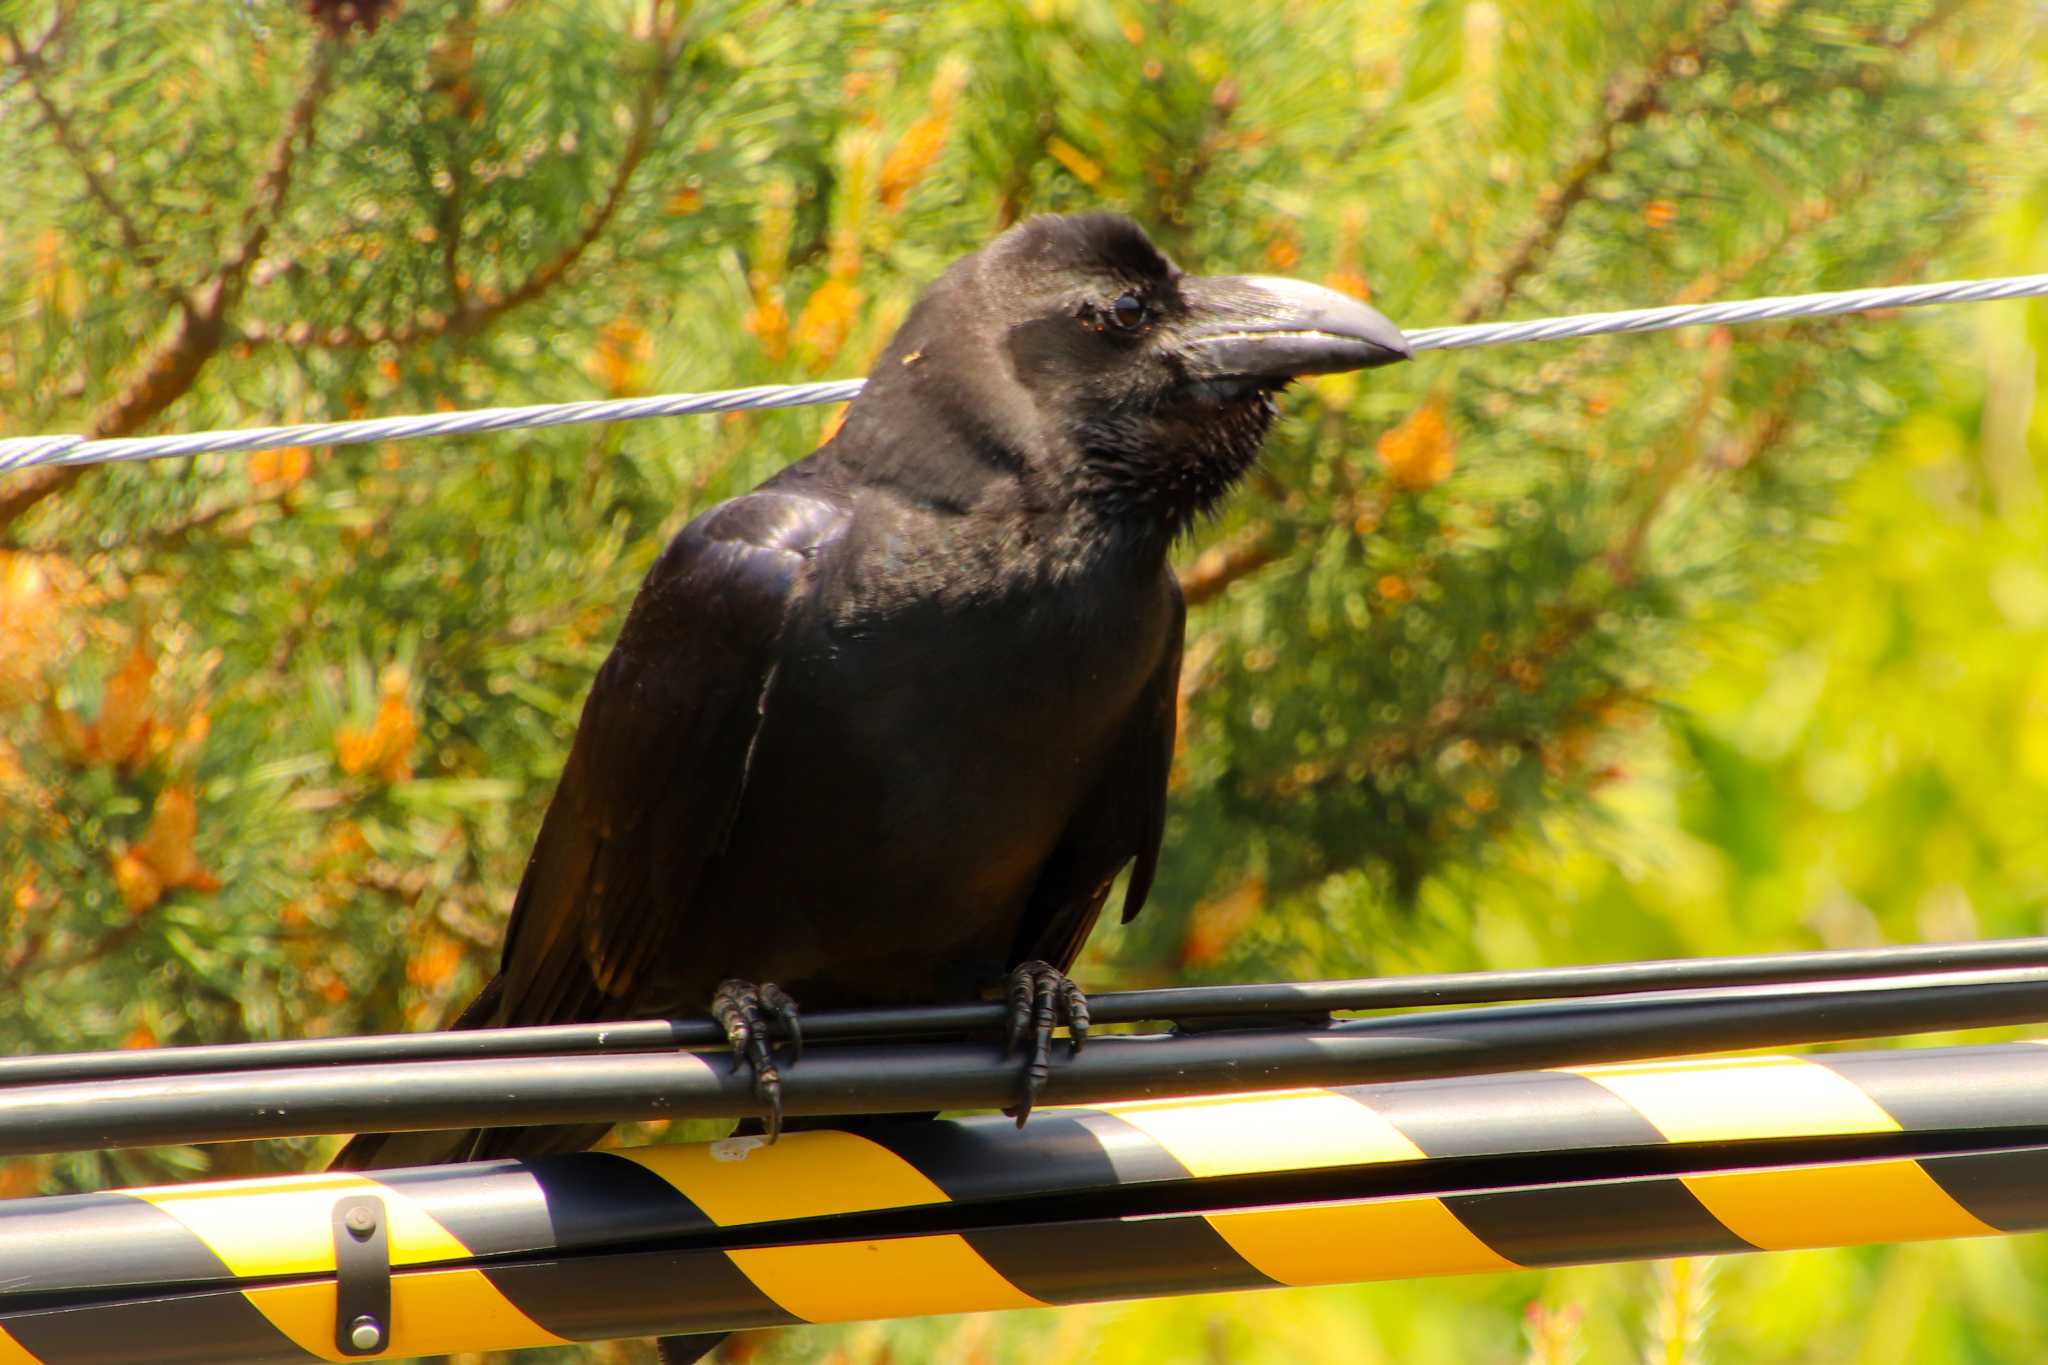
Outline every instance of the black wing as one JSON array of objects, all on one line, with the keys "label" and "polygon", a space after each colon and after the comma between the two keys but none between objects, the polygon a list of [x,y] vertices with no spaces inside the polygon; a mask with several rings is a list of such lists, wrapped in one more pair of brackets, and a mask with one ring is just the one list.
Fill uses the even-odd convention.
[{"label": "black wing", "polygon": [[1137,701],[1107,769],[1073,819],[1039,877],[1008,966],[1038,958],[1066,972],[1076,960],[1107,899],[1115,877],[1128,861],[1133,863],[1121,914],[1126,923],[1142,909],[1155,876],[1164,830],[1167,783],[1175,745],[1186,608],[1177,585],[1168,574],[1167,587],[1173,610],[1162,660]]},{"label": "black wing", "polygon": [[752,745],[771,700],[782,633],[811,586],[811,556],[845,530],[846,510],[813,497],[759,491],[719,505],[680,532],[651,571],[587,699],[576,736],[512,909],[501,968],[499,1025],[523,1025],[623,1017],[636,1011],[636,994],[684,927],[705,865],[721,847],[744,788]]}]

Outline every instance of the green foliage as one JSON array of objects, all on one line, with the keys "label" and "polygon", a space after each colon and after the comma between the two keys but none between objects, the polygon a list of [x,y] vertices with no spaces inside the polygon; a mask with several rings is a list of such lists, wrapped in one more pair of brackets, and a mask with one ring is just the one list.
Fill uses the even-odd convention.
[{"label": "green foliage", "polygon": [[[1360,292],[1412,325],[2044,268],[2040,18],[1999,0],[1576,0],[1309,5],[968,0],[943,6],[406,3],[375,32],[330,41],[285,0],[215,6],[4,2],[0,35],[0,400],[8,432],[180,430],[858,374],[933,273],[1023,213],[1107,204],[1133,211],[1190,267],[1295,272]],[[2048,568],[2043,567],[2048,309],[2033,305],[1433,355],[1395,370],[1315,381],[1289,397],[1262,476],[1181,557],[1194,612],[1173,819],[1153,910],[1097,937],[1089,983],[1329,975],[2042,931],[2048,863],[2036,816],[2048,795]],[[0,481],[0,1046],[34,1051],[431,1027],[481,978],[588,681],[646,564],[686,517],[812,448],[833,418],[816,410],[130,466]],[[782,1334],[757,1359],[1394,1360],[1980,1360],[2040,1356],[2048,1326],[2025,1287],[2048,1267],[2034,1240],[1730,1259],[1706,1274],[1627,1266]],[[0,1193],[307,1164],[314,1143],[0,1165]]]}]

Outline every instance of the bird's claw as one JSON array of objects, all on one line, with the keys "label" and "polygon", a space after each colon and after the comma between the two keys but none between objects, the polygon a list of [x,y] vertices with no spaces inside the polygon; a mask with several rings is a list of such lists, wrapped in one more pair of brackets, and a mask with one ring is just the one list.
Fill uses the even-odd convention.
[{"label": "bird's claw", "polygon": [[1085,994],[1064,972],[1043,961],[1035,960],[1020,965],[1009,975],[1006,991],[1009,1019],[1005,1058],[1014,1056],[1027,1041],[1030,1045],[1020,1100],[1012,1111],[1021,1129],[1049,1075],[1053,1029],[1062,1022],[1069,1028],[1070,1055],[1080,1052],[1088,1036],[1089,1016]]},{"label": "bird's claw", "polygon": [[778,1026],[790,1042],[789,1064],[793,1066],[800,1058],[802,1047],[800,1016],[794,999],[771,982],[760,985],[732,978],[721,983],[714,994],[710,1012],[724,1031],[733,1053],[732,1071],[737,1072],[743,1064],[753,1071],[755,1097],[768,1107],[764,1133],[771,1144],[778,1138],[782,1123],[781,1074],[772,1054],[771,1029]]}]

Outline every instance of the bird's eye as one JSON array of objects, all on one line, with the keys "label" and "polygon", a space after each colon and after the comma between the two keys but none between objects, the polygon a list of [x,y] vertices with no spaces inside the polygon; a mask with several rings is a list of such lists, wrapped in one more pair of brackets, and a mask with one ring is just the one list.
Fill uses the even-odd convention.
[{"label": "bird's eye", "polygon": [[1115,300],[1109,311],[1112,319],[1120,328],[1128,330],[1136,328],[1146,320],[1147,310],[1144,300],[1135,293],[1125,293]]}]

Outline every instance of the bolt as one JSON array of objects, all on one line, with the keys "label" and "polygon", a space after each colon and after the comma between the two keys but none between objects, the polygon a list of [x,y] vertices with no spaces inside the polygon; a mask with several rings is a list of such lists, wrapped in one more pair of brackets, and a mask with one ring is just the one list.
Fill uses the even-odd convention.
[{"label": "bolt", "polygon": [[354,1349],[367,1352],[383,1346],[384,1335],[382,1326],[375,1317],[365,1314],[354,1319],[350,1326],[349,1341]]},{"label": "bolt", "polygon": [[358,1205],[349,1209],[344,1216],[344,1222],[349,1231],[359,1238],[366,1238],[374,1232],[376,1227],[375,1215],[368,1206]]}]

